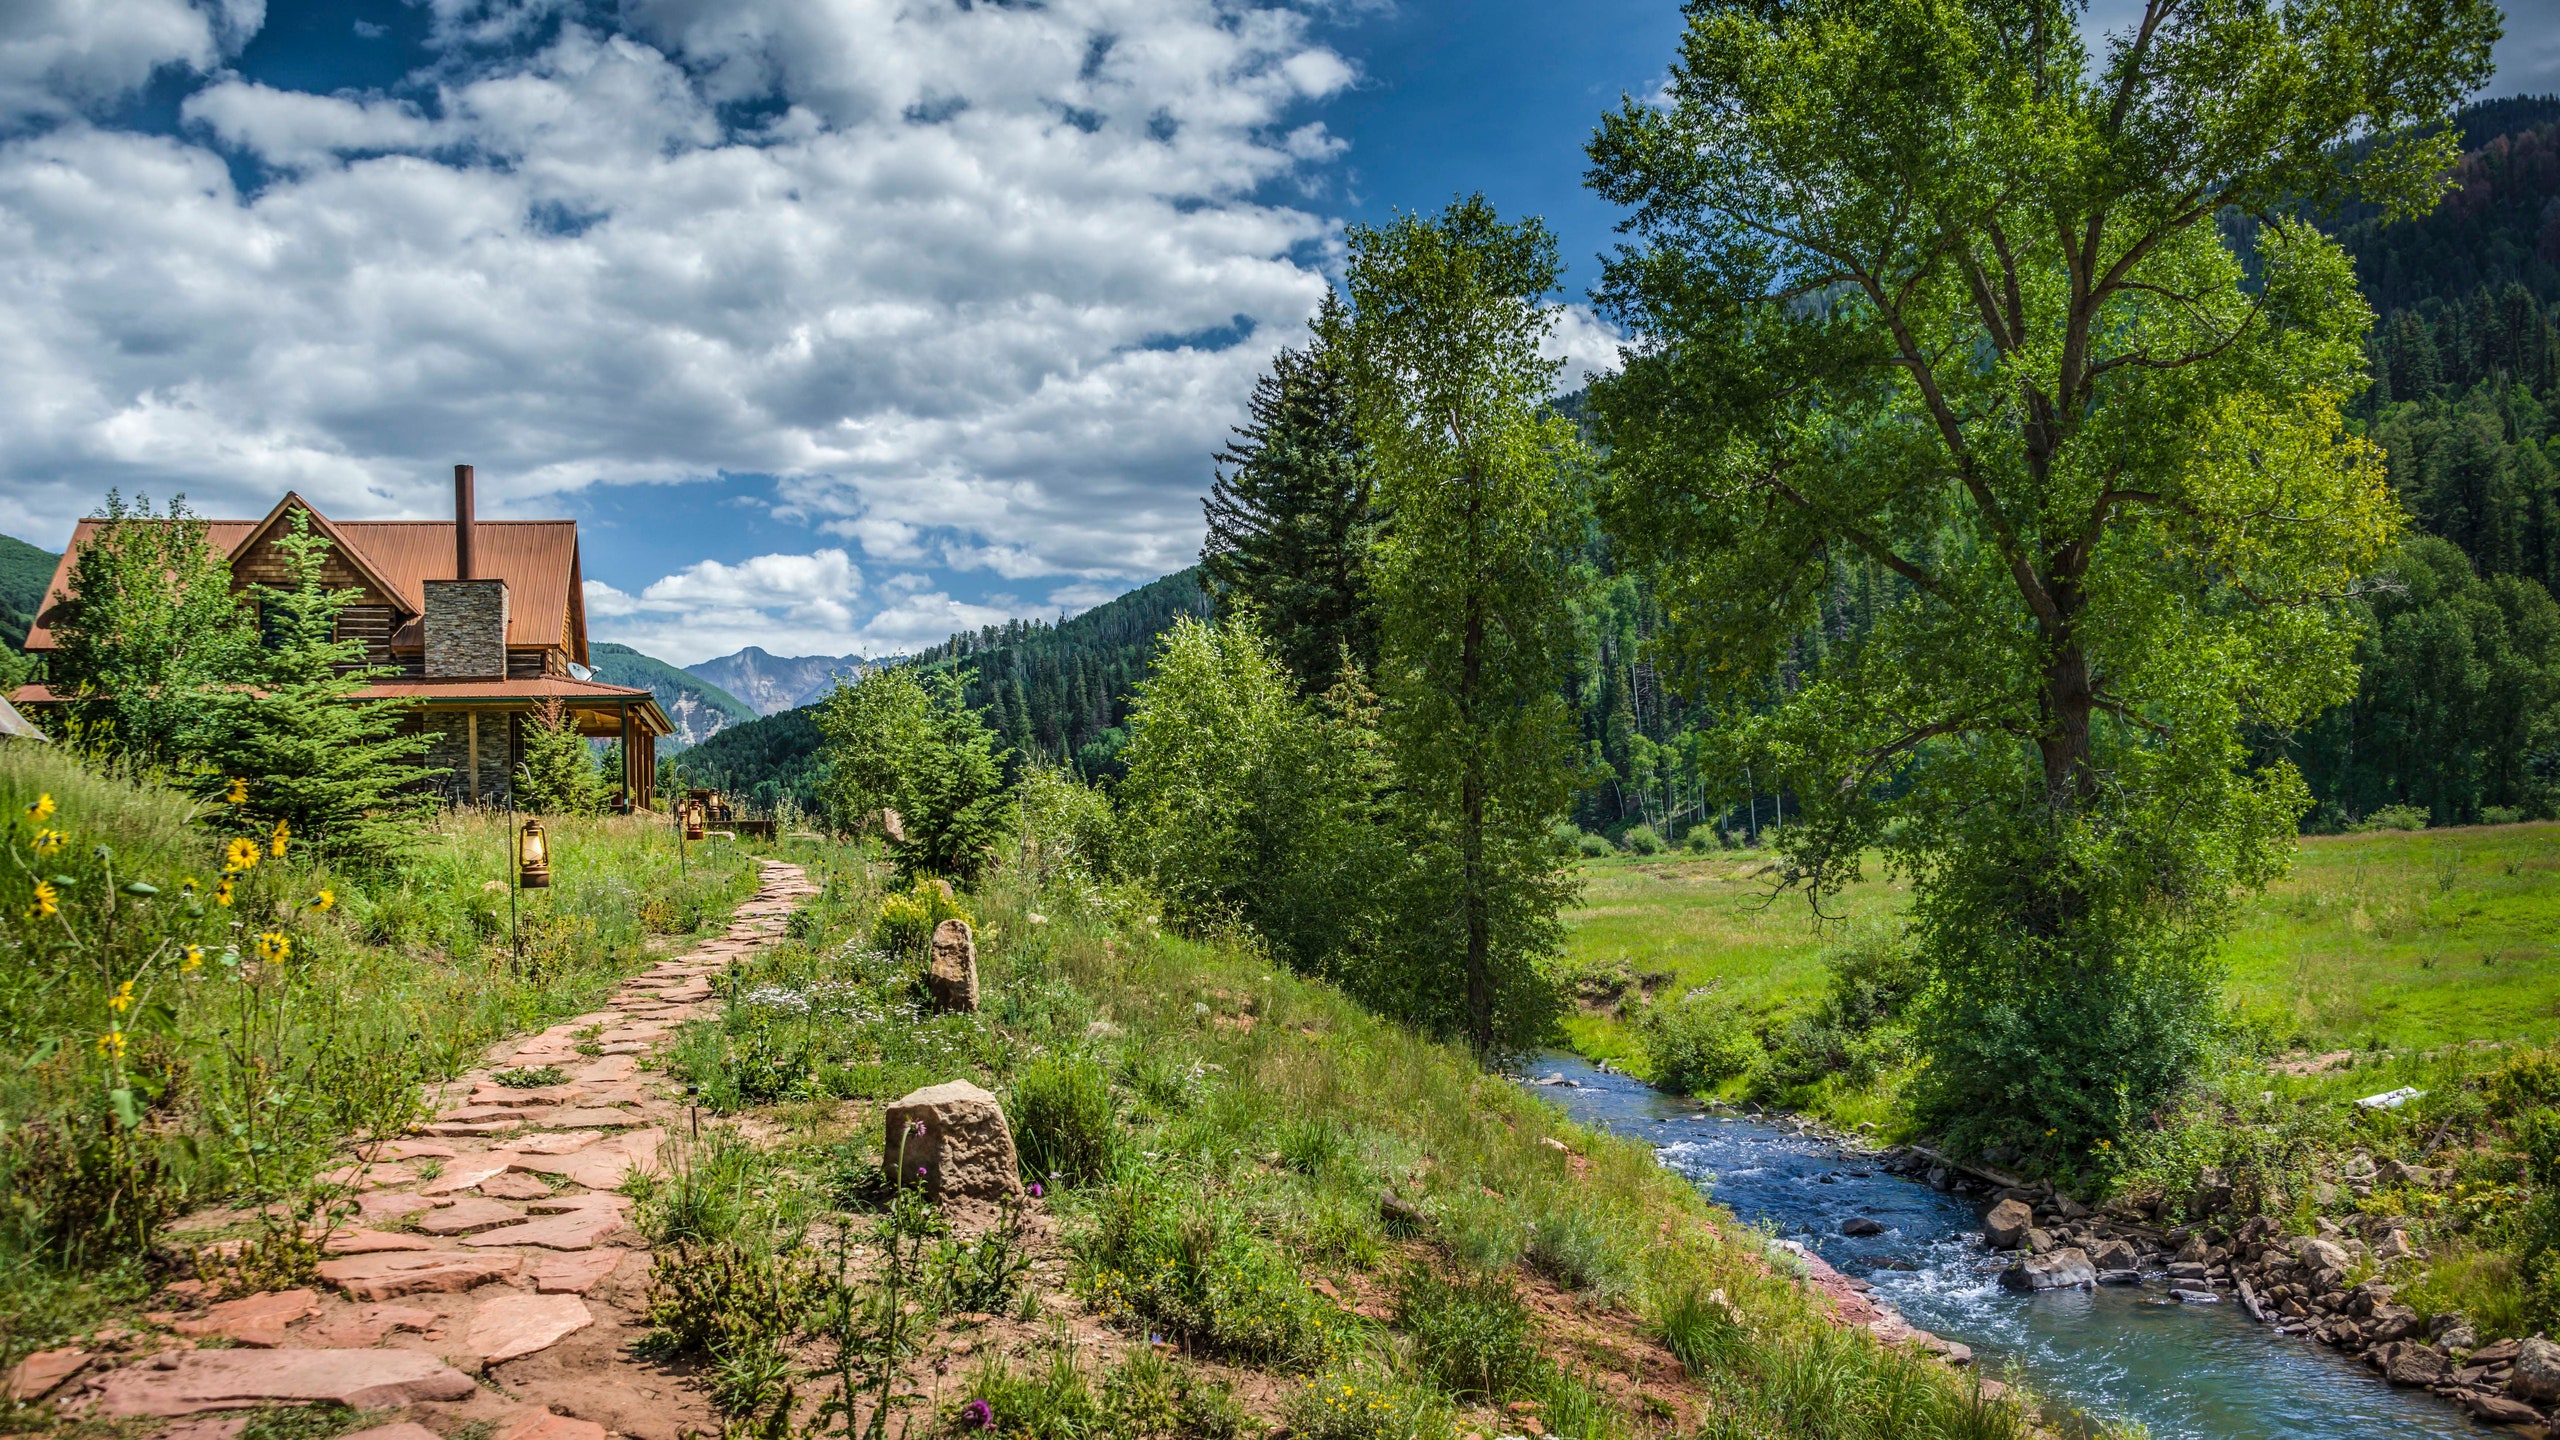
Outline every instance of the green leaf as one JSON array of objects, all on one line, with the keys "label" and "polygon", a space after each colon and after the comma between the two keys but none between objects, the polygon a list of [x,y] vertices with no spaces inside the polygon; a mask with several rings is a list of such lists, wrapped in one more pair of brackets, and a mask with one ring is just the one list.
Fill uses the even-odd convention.
[{"label": "green leaf", "polygon": [[123,888],[127,894],[145,898],[156,896],[159,892],[158,888],[146,882],[137,880],[128,883]]},{"label": "green leaf", "polygon": [[110,1101],[121,1124],[129,1129],[138,1128],[140,1124],[140,1114],[131,1088],[118,1088],[110,1092]]}]

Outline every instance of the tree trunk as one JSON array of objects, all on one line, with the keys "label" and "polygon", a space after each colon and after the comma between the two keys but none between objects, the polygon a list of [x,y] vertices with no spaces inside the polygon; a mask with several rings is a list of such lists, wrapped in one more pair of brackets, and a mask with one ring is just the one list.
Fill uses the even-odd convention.
[{"label": "tree trunk", "polygon": [[2038,740],[2044,771],[2044,802],[2051,816],[2056,819],[2075,813],[2094,796],[2095,778],[2093,761],[2091,715],[2095,703],[2087,656],[2076,644],[2058,648],[2046,665],[2043,701],[2045,728]]},{"label": "tree trunk", "polygon": [[1480,599],[1469,596],[1462,661],[1462,698],[1469,719],[1468,750],[1462,777],[1461,841],[1463,872],[1462,900],[1466,935],[1465,971],[1467,1016],[1470,1036],[1480,1053],[1490,1052],[1493,1042],[1493,1001],[1490,968],[1490,928],[1483,870],[1486,791],[1480,745],[1476,744],[1471,721],[1481,678],[1484,627]]}]

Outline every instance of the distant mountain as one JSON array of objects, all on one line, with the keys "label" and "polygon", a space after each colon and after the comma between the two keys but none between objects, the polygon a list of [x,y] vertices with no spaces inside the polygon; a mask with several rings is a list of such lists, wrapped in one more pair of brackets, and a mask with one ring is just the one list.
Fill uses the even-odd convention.
[{"label": "distant mountain", "polygon": [[[1091,778],[1117,774],[1131,687],[1147,674],[1159,636],[1183,616],[1206,616],[1209,607],[1195,566],[1150,583],[1064,622],[1018,621],[961,634],[903,661],[829,662],[870,667],[899,662],[929,669],[959,666],[971,675],[965,694],[1020,759],[1070,761]],[[813,812],[823,760],[813,706],[803,705],[725,729],[678,762],[687,783],[722,789],[760,811],[785,798]]]},{"label": "distant mountain", "polygon": [[619,643],[599,642],[589,644],[590,664],[605,683],[649,689],[676,725],[676,733],[662,742],[662,748],[671,751],[700,744],[729,727],[758,719],[757,711],[719,686]]},{"label": "distant mountain", "polygon": [[13,649],[22,649],[60,556],[13,537],[0,535],[0,642]]},{"label": "distant mountain", "polygon": [[709,681],[749,704],[760,715],[769,716],[822,699],[840,677],[850,679],[883,662],[859,656],[778,657],[751,645],[733,654],[685,667],[689,673]]}]

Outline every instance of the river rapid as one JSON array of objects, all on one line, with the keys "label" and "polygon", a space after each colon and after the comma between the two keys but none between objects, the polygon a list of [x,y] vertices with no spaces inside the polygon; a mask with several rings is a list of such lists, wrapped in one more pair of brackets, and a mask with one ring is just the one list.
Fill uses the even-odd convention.
[{"label": "river rapid", "polygon": [[[2039,1394],[2106,1421],[2139,1423],[2157,1440],[2366,1440],[2486,1436],[2462,1411],[2424,1391],[2394,1389],[2353,1361],[2303,1339],[2278,1337],[2250,1320],[2235,1303],[2189,1307],[2168,1299],[2163,1283],[2022,1295],[2003,1290],[1996,1278],[2004,1263],[1981,1248],[1979,1212],[1970,1201],[1885,1172],[1868,1159],[1778,1123],[1711,1111],[1566,1054],[1544,1056],[1528,1073],[1576,1082],[1533,1088],[1582,1124],[1653,1145],[1662,1164],[1690,1178],[1745,1222],[1763,1225],[1817,1253],[1844,1274],[1865,1279],[1914,1325],[1970,1346],[1987,1375],[2014,1375]],[[1887,1226],[1882,1234],[1852,1239],[1839,1233],[1844,1220],[1866,1216]]]}]

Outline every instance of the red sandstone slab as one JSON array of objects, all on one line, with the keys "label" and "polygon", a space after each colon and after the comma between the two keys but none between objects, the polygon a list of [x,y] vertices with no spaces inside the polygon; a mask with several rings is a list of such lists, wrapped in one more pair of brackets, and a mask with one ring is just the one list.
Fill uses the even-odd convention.
[{"label": "red sandstone slab", "polygon": [[418,1194],[434,1196],[448,1195],[471,1189],[493,1176],[505,1173],[508,1167],[505,1161],[493,1155],[484,1154],[454,1161],[434,1180],[421,1185]]},{"label": "red sandstone slab", "polygon": [[441,1318],[435,1311],[417,1307],[378,1304],[337,1308],[325,1312],[292,1337],[303,1346],[313,1348],[346,1349],[371,1348],[396,1329],[423,1333]]},{"label": "red sandstone slab", "polygon": [[522,1211],[496,1201],[479,1197],[462,1197],[449,1207],[428,1214],[417,1221],[417,1228],[427,1234],[445,1236],[462,1235],[514,1223],[522,1218]]},{"label": "red sandstone slab", "polygon": [[586,1107],[560,1111],[546,1116],[532,1117],[529,1123],[567,1128],[595,1128],[604,1129],[633,1127],[647,1124],[646,1117],[622,1110],[598,1107]]},{"label": "red sandstone slab", "polygon": [[621,1210],[598,1205],[469,1236],[463,1243],[472,1247],[519,1245],[569,1251],[587,1250],[626,1224]]},{"label": "red sandstone slab", "polygon": [[544,1410],[531,1412],[496,1433],[492,1440],[606,1440],[607,1433],[602,1426],[593,1422],[553,1414]]},{"label": "red sandstone slab", "polygon": [[425,1158],[450,1159],[458,1155],[454,1147],[433,1141],[395,1140],[381,1144],[375,1151],[376,1160],[399,1160]]},{"label": "red sandstone slab", "polygon": [[448,1251],[379,1254],[324,1262],[318,1268],[319,1277],[356,1299],[380,1301],[421,1293],[458,1293],[517,1272],[522,1259],[512,1254]]},{"label": "red sandstone slab", "polygon": [[369,1189],[414,1183],[420,1176],[415,1169],[397,1162],[376,1162],[369,1165],[360,1163],[337,1167],[314,1177],[317,1183],[353,1189]]},{"label": "red sandstone slab", "polygon": [[615,1271],[629,1251],[611,1248],[544,1256],[529,1259],[528,1269],[538,1293],[586,1294]]},{"label": "red sandstone slab", "polygon": [[419,1127],[420,1133],[450,1138],[488,1137],[498,1135],[516,1128],[523,1122],[519,1119],[500,1122],[472,1122],[432,1123]]},{"label": "red sandstone slab", "polygon": [[490,1159],[505,1157],[511,1168],[527,1168],[517,1162],[518,1157],[564,1155],[583,1150],[602,1137],[600,1131],[567,1131],[526,1136],[510,1140],[502,1149],[490,1152]]},{"label": "red sandstone slab", "polygon": [[221,1337],[246,1347],[269,1348],[283,1344],[285,1326],[318,1310],[319,1293],[307,1287],[279,1292],[263,1292],[216,1304],[202,1317],[174,1322],[170,1328],[177,1334],[199,1338]]},{"label": "red sandstone slab", "polygon": [[497,1121],[513,1121],[522,1117],[524,1108],[498,1104],[470,1104],[448,1111],[438,1117],[438,1124],[473,1124]]},{"label": "red sandstone slab", "polygon": [[627,1080],[636,1070],[636,1061],[630,1056],[611,1056],[601,1058],[580,1069],[575,1076],[579,1082],[588,1084],[611,1083]]},{"label": "red sandstone slab", "polygon": [[[9,1372],[8,1393],[20,1403],[31,1403],[43,1398],[84,1367],[90,1358],[89,1352],[77,1347],[64,1347],[30,1354]],[[584,1261],[590,1257],[569,1257]]]},{"label": "red sandstone slab", "polygon": [[364,1229],[333,1231],[323,1242],[323,1252],[332,1255],[349,1255],[426,1250],[432,1248],[428,1241],[416,1235],[383,1232]]},{"label": "red sandstone slab", "polygon": [[590,1190],[617,1190],[631,1170],[653,1175],[662,1168],[656,1154],[665,1137],[663,1131],[655,1128],[633,1132],[590,1147],[563,1161],[555,1172]]},{"label": "red sandstone slab", "polygon": [[404,1421],[370,1428],[341,1437],[340,1440],[441,1440],[434,1432],[415,1422]]},{"label": "red sandstone slab", "polygon": [[528,1173],[506,1172],[480,1181],[476,1189],[483,1195],[504,1199],[519,1200],[540,1199],[551,1195],[554,1187]]},{"label": "red sandstone slab", "polygon": [[418,1194],[383,1191],[358,1196],[355,1202],[357,1218],[367,1222],[380,1222],[440,1207],[451,1202]]},{"label": "red sandstone slab", "polygon": [[334,1403],[358,1409],[464,1399],[475,1391],[470,1378],[432,1355],[406,1351],[298,1350],[169,1352],[107,1374],[99,1383],[100,1405],[106,1414],[166,1416],[284,1404]]},{"label": "red sandstone slab", "polygon": [[464,1338],[464,1349],[485,1364],[497,1364],[544,1350],[568,1335],[594,1324],[594,1316],[576,1295],[509,1292],[481,1303]]}]

